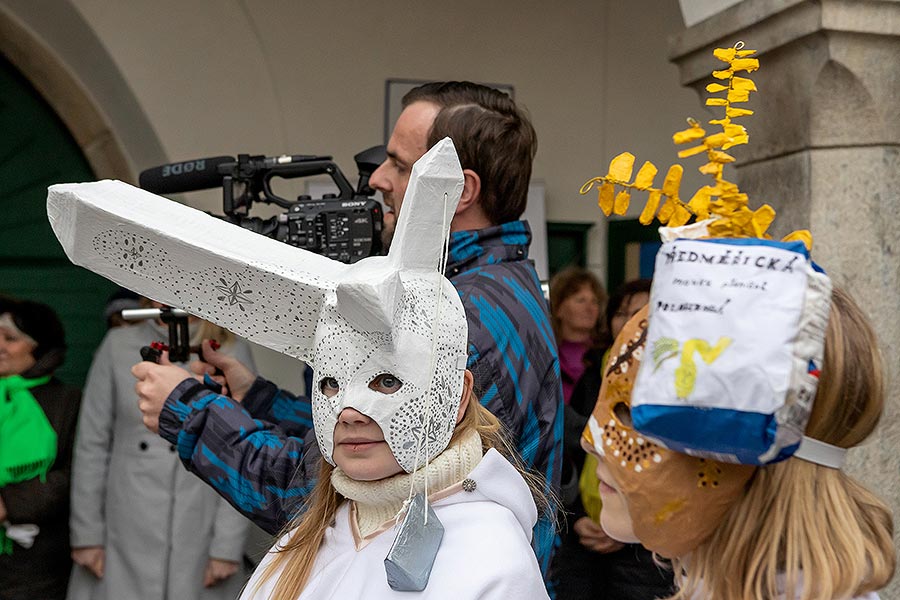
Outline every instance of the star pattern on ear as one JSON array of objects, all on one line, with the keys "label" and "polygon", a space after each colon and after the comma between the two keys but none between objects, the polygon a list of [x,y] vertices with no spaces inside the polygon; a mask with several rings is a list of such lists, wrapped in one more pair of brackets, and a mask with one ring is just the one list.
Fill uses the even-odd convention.
[{"label": "star pattern on ear", "polygon": [[130,261],[130,268],[134,268],[136,264],[139,267],[143,266],[143,257],[144,247],[133,235],[130,238],[126,237],[123,242],[123,257],[126,261]]},{"label": "star pattern on ear", "polygon": [[223,293],[224,295],[216,297],[219,301],[226,301],[230,306],[237,304],[242,311],[246,310],[243,305],[245,304],[250,305],[255,303],[246,296],[253,293],[251,289],[241,290],[239,279],[230,284],[225,279],[220,278],[221,285],[216,285],[215,288],[218,291]]}]

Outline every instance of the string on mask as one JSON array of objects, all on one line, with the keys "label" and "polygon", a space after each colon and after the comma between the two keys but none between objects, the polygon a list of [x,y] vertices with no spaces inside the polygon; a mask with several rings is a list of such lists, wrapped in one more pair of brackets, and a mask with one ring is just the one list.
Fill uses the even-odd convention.
[{"label": "string on mask", "polygon": [[[443,279],[448,259],[450,234],[448,229],[446,208],[449,200],[449,196],[445,191],[443,200],[444,206],[441,231],[444,231],[443,248],[439,261],[435,287],[435,317],[432,323],[432,344],[430,362],[429,388],[426,392],[427,396],[423,418],[423,424],[419,431],[417,442],[413,473],[418,472],[420,455],[423,451],[425,455],[424,474],[424,498],[425,502],[424,519],[424,525],[428,524],[428,499],[429,495],[428,484],[428,471],[430,460],[425,446],[430,435],[430,414],[434,391],[434,383],[438,337],[438,328],[441,321],[443,304]],[[412,500],[415,487],[415,477],[411,477],[410,482],[410,489],[408,497],[401,511],[405,510]]]}]

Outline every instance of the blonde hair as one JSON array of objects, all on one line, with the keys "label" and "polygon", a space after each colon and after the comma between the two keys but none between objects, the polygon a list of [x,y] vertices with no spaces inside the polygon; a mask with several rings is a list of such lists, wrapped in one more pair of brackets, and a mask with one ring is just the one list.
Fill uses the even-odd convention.
[{"label": "blonde hair", "polygon": [[[672,599],[725,598],[729,600],[794,599],[801,585],[800,600],[848,598],[880,589],[891,579],[895,568],[892,515],[884,502],[844,472],[798,459],[791,459],[758,469],[744,496],[729,512],[714,534],[688,556],[672,560],[679,589]],[[873,329],[863,313],[846,292],[835,288],[826,339],[824,365],[806,435],[846,449],[860,443],[873,431],[880,417],[884,401],[883,364]]]},{"label": "blonde hair", "polygon": [[228,347],[235,343],[236,337],[232,332],[225,328],[208,321],[198,319],[196,323],[191,323],[189,328],[190,332],[190,340],[191,344],[196,345],[201,343],[205,339],[215,340],[224,347]]},{"label": "blonde hair", "polygon": [[[331,474],[334,468],[323,459],[318,480],[312,493],[306,503],[306,508],[283,529],[280,536],[290,534],[290,538],[286,544],[275,549],[275,555],[272,561],[266,566],[256,588],[281,570],[270,600],[294,600],[301,594],[309,579],[327,529],[333,525],[336,513],[344,499],[331,484]],[[478,402],[477,398],[471,395],[462,420],[456,426],[450,444],[456,443],[462,435],[474,429],[479,433],[484,451],[495,448],[516,466],[528,484],[537,505],[539,514],[554,514],[550,509],[550,501],[543,493],[544,481],[541,476],[526,471],[505,437],[502,426],[498,419]]]}]

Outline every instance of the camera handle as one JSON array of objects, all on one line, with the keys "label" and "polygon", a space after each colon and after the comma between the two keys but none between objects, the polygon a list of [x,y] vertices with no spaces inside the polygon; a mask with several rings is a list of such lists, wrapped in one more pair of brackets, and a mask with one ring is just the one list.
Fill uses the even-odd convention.
[{"label": "camera handle", "polygon": [[263,190],[267,200],[288,209],[294,202],[286,200],[275,195],[271,190],[270,182],[273,177],[280,177],[285,179],[323,174],[329,175],[339,189],[339,198],[350,200],[354,197],[354,191],[350,184],[337,165],[329,159],[297,163],[291,163],[275,166],[263,175]]},{"label": "camera handle", "polygon": [[[338,188],[340,198],[349,200],[354,198],[354,190],[338,166],[332,161],[330,156],[299,156],[259,157],[240,154],[236,164],[232,163],[226,170],[231,172],[223,176],[223,209],[226,214],[248,213],[254,201],[275,204],[288,210],[295,202],[276,195],[271,189],[271,178],[276,177],[287,179],[325,174],[330,176]],[[236,198],[234,190],[237,183],[246,183],[246,189]]]},{"label": "camera handle", "polygon": [[128,309],[121,311],[121,315],[124,320],[133,321],[149,319],[158,319],[168,326],[169,344],[154,342],[149,346],[142,347],[140,351],[143,360],[158,363],[163,350],[169,351],[169,357],[172,362],[187,362],[191,351],[189,336],[188,313],[179,309],[165,308],[158,309],[154,308],[145,309]]}]

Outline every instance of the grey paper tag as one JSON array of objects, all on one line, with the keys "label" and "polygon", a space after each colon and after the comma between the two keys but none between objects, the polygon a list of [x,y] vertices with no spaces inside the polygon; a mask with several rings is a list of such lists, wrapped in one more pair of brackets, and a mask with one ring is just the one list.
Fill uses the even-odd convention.
[{"label": "grey paper tag", "polygon": [[[397,535],[384,562],[388,583],[394,591],[421,591],[425,589],[444,533],[444,528],[431,506],[426,504],[424,494],[418,493],[411,501],[405,516],[399,527]],[[425,515],[426,506],[429,515],[425,525]]]}]

